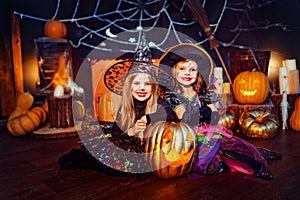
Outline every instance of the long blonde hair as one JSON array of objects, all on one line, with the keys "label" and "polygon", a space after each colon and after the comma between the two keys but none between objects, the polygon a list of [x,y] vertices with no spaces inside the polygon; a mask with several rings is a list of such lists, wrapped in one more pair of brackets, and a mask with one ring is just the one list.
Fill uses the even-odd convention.
[{"label": "long blonde hair", "polygon": [[[134,103],[132,95],[132,84],[134,79],[139,73],[135,73],[127,76],[125,80],[123,89],[122,94],[122,104],[120,108],[120,110],[118,114],[117,122],[120,128],[125,132],[134,125],[135,121],[135,112]],[[157,108],[158,98],[158,85],[156,79],[149,74],[147,73],[143,73],[148,76],[151,83],[152,89],[152,93],[150,97],[147,101],[146,109],[145,114],[148,114],[156,112]]]}]

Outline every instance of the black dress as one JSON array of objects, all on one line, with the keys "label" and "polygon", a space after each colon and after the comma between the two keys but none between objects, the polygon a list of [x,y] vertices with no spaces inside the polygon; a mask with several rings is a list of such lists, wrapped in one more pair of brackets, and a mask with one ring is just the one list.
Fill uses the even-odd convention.
[{"label": "black dress", "polygon": [[212,112],[212,110],[206,105],[218,102],[219,98],[218,97],[215,93],[210,93],[206,91],[203,91],[194,96],[192,99],[189,99],[182,95],[182,94],[171,91],[165,91],[163,96],[165,101],[175,110],[177,106],[182,105],[185,107],[186,111],[183,115],[181,121],[186,123],[190,125],[191,127],[201,125],[205,123],[208,124],[214,125],[218,123],[220,117],[218,113],[219,112]]},{"label": "black dress", "polygon": [[[142,116],[146,115],[147,122],[147,126],[148,125],[153,122],[160,121],[174,121],[172,122],[179,121],[179,120],[176,115],[172,108],[165,102],[161,99],[159,97],[158,102],[157,112],[150,114],[145,114],[146,107],[147,105],[147,101],[142,102],[135,99],[134,98],[135,118],[135,122],[141,118]],[[111,140],[124,140],[124,145],[126,146],[120,146],[120,148],[127,149],[128,149],[127,145],[134,147],[134,151],[140,153],[142,153],[143,149],[143,141],[138,137],[134,136],[130,136],[122,130],[119,128],[118,123],[114,122],[112,126],[111,134],[112,136]],[[118,121],[121,119],[117,118],[117,122]]]},{"label": "black dress", "polygon": [[[81,150],[83,151],[73,149],[70,153],[64,155],[59,159],[59,163],[62,168],[74,169],[75,168],[87,168],[107,173],[120,175],[127,174],[141,174],[149,172],[146,163],[144,162],[143,147],[143,141],[139,138],[134,136],[130,136],[118,127],[118,123],[116,122],[109,126],[101,126],[103,129],[96,128],[98,123],[94,122],[87,126],[84,134],[81,138],[81,142],[83,143]],[[158,108],[156,113],[146,115],[147,121],[147,125],[156,121],[179,121],[176,115],[168,104],[161,99],[158,99]],[[144,116],[147,103],[134,100],[135,113],[136,115],[135,121]]]}]

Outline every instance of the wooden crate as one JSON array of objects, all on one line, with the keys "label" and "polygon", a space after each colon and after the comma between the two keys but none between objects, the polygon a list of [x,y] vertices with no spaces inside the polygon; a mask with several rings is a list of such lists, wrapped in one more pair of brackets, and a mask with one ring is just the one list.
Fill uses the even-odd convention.
[{"label": "wooden crate", "polygon": [[247,105],[235,104],[231,104],[228,108],[228,109],[233,111],[236,114],[239,119],[240,117],[241,116],[243,112],[247,112],[248,110],[257,109],[263,109],[274,110],[274,105],[270,104],[256,105]]}]

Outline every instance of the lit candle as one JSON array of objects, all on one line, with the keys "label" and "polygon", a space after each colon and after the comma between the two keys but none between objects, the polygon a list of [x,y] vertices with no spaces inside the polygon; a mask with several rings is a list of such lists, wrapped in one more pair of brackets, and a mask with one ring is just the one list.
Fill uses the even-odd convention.
[{"label": "lit candle", "polygon": [[225,82],[223,85],[224,89],[224,94],[230,94],[231,93],[230,84],[229,82]]},{"label": "lit candle", "polygon": [[215,67],[214,70],[214,75],[217,79],[218,80],[222,81],[223,83],[223,68],[221,67]]},{"label": "lit candle", "polygon": [[216,88],[216,94],[222,94],[224,89],[223,88],[223,80],[216,80],[214,84]]},{"label": "lit candle", "polygon": [[289,82],[288,80],[289,86],[289,94],[298,94],[299,92],[299,70],[290,70],[288,74],[288,76]]},{"label": "lit candle", "polygon": [[285,59],[287,60],[283,60],[283,65],[284,67],[288,67],[288,70],[296,70],[297,66],[296,68],[296,59]]},{"label": "lit candle", "polygon": [[286,93],[289,94],[288,81],[288,68],[286,67],[279,67],[279,84],[280,94],[283,94],[283,90],[284,91],[288,92]]}]

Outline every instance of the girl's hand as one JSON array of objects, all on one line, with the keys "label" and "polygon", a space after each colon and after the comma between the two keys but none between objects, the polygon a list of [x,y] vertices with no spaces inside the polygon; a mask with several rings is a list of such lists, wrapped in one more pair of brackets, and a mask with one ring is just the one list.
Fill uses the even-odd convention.
[{"label": "girl's hand", "polygon": [[138,134],[140,138],[142,136],[145,129],[146,129],[147,119],[146,121],[146,116],[141,117],[139,120],[137,120],[134,126],[128,130],[128,134],[129,136],[133,136]]},{"label": "girl's hand", "polygon": [[213,111],[218,111],[215,105],[213,104],[207,104],[208,107]]},{"label": "girl's hand", "polygon": [[175,107],[174,111],[176,114],[178,118],[178,119],[182,119],[183,115],[184,114],[186,110],[184,106],[182,105],[178,105],[180,106],[176,106],[176,109]]}]

